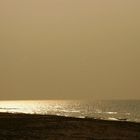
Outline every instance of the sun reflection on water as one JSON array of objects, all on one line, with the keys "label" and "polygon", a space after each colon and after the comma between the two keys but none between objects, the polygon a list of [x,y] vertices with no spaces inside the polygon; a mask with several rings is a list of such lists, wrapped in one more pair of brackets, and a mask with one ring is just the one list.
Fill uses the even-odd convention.
[{"label": "sun reflection on water", "polygon": [[21,113],[38,114],[57,114],[64,112],[64,113],[71,112],[77,112],[79,111],[71,109],[69,108],[68,110],[68,107],[70,103],[70,101],[62,101],[52,100],[44,101],[40,100],[36,101],[26,101],[22,100],[24,101],[1,101],[0,104],[0,112],[4,112],[17,113]]},{"label": "sun reflection on water", "polygon": [[17,113],[39,114],[56,115],[66,116],[79,117],[91,117],[105,119],[110,119],[114,118],[118,120],[118,119],[125,120],[135,120],[140,122],[140,114],[139,107],[140,109],[140,104],[136,102],[132,102],[126,101],[128,102],[116,101],[117,102],[111,101],[95,101],[91,102],[87,101],[67,100],[24,100],[20,101],[0,101],[0,112]]}]

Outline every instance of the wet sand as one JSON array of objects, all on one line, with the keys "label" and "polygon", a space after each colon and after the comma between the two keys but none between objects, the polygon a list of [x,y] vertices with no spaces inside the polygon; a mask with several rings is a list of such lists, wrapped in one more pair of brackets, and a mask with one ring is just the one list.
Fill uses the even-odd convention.
[{"label": "wet sand", "polygon": [[85,118],[84,119],[80,118],[65,117],[49,115],[34,115],[20,114],[16,114],[0,113],[0,140],[140,140],[140,123],[129,122],[115,121],[108,121],[95,119]]}]

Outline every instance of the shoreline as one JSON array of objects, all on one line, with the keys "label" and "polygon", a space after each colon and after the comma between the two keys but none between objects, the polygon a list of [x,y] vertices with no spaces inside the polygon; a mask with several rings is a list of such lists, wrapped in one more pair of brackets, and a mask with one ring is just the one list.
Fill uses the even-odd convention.
[{"label": "shoreline", "polygon": [[64,140],[116,140],[139,140],[140,138],[140,123],[136,122],[120,121],[96,119],[94,118],[80,118],[70,117],[51,115],[26,114],[18,113],[14,114],[10,113],[0,113],[0,139],[3,140],[12,140],[10,139],[17,140],[28,140],[26,139],[33,140]]}]

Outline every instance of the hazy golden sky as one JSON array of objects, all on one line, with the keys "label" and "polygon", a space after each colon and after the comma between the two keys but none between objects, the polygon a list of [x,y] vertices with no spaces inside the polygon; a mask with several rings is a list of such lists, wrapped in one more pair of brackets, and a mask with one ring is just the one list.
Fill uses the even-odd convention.
[{"label": "hazy golden sky", "polygon": [[140,99],[140,0],[0,0],[0,99],[75,99],[79,98],[102,99]]}]

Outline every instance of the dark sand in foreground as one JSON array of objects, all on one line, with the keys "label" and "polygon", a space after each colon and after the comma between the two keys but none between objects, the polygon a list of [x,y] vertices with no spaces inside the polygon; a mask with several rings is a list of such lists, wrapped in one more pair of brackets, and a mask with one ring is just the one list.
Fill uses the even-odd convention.
[{"label": "dark sand in foreground", "polygon": [[140,123],[127,122],[115,121],[109,121],[85,118],[85,119],[66,117],[55,116],[49,115],[36,115],[16,114],[0,113],[0,140],[140,140]]}]

